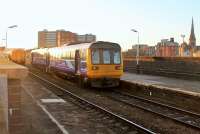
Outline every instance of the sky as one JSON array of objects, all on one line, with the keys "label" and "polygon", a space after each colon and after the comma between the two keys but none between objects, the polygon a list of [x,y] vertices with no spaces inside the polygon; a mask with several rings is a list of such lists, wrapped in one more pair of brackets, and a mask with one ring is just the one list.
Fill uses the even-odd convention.
[{"label": "sky", "polygon": [[[5,36],[7,30],[8,48],[33,48],[37,47],[38,41],[38,31],[45,29],[52,30],[64,29],[70,31],[80,34],[92,33],[96,35],[98,40],[109,41],[119,43],[124,50],[131,48],[132,45],[137,43],[137,34],[131,31],[131,29],[135,29],[139,31],[140,39],[140,43],[143,44],[154,45],[162,39],[167,38],[174,37],[176,42],[182,42],[181,33],[186,35],[185,41],[187,41],[190,34],[192,16],[194,19],[194,23],[195,33],[197,41],[197,45],[200,45],[200,0],[0,0],[1,5],[0,12],[1,21],[0,24],[0,45],[5,44]],[[18,28],[8,29],[7,27],[13,25],[18,25]]]}]

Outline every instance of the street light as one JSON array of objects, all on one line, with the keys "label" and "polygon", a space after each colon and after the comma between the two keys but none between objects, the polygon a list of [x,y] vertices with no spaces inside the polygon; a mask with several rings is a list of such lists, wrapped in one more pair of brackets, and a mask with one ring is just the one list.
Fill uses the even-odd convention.
[{"label": "street light", "polygon": [[6,42],[6,49],[7,47],[7,42],[8,38],[7,37],[8,29],[10,29],[18,27],[17,25],[10,25],[12,26],[7,27],[6,32],[6,40],[5,38]]},{"label": "street light", "polygon": [[183,38],[183,44],[184,42],[185,35],[183,34],[181,34],[182,40]]},{"label": "street light", "polygon": [[133,29],[130,30],[138,34],[138,42],[136,56],[136,64],[138,68],[139,66],[139,32],[137,30]]}]

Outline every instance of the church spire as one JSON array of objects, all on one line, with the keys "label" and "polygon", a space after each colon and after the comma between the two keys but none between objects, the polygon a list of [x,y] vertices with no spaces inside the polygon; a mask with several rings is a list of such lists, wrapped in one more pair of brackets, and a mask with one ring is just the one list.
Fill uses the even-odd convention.
[{"label": "church spire", "polygon": [[194,31],[194,27],[193,18],[192,19],[191,31],[189,41],[189,45],[194,46],[192,47],[196,46],[196,40]]}]

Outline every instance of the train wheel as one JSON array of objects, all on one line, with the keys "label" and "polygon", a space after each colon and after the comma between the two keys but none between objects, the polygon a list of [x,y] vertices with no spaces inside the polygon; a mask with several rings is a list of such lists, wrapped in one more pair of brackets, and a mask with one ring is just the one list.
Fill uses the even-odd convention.
[{"label": "train wheel", "polygon": [[80,76],[79,77],[78,81],[79,87],[83,88],[87,88],[89,85],[89,83],[86,77]]},{"label": "train wheel", "polygon": [[83,86],[83,82],[81,76],[79,76],[78,79],[78,85],[81,89]]},{"label": "train wheel", "polygon": [[45,67],[45,72],[48,73],[48,69],[49,68]]}]

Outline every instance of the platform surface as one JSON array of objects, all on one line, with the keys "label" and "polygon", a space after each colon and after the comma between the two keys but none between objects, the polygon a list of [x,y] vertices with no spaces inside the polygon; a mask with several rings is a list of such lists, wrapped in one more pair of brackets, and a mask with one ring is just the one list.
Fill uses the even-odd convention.
[{"label": "platform surface", "polygon": [[3,103],[1,99],[0,101],[0,134],[7,134],[6,127],[5,119],[3,111],[4,111],[3,108],[3,104],[1,103]]},{"label": "platform surface", "polygon": [[7,75],[8,79],[21,79],[25,78],[28,74],[28,69],[25,67],[21,65],[16,64],[9,60],[7,56],[2,54],[0,54],[0,74],[4,74]]},{"label": "platform surface", "polygon": [[7,95],[7,77],[4,75],[0,75],[0,134],[7,134],[7,130],[6,123],[7,125],[6,120],[6,116],[7,116],[5,112],[5,111],[7,107],[7,97],[6,99]]},{"label": "platform surface", "polygon": [[122,81],[125,81],[138,84],[149,86],[153,86],[163,88],[167,88],[171,90],[176,90],[182,92],[189,93],[191,94],[200,96],[200,81],[189,80],[185,80],[174,78],[172,78],[160,76],[147,75],[141,74],[129,73],[125,72],[123,76],[121,78]]},{"label": "platform surface", "polygon": [[[20,98],[18,99],[15,98],[16,101],[8,101],[9,105],[13,107],[18,107],[15,105],[19,105],[20,109],[17,114],[14,109],[11,115],[10,109],[9,111],[8,109],[8,113],[12,118],[12,122],[7,116],[7,119],[4,113],[4,111],[5,107],[3,105],[5,100],[0,99],[0,134],[7,134],[6,131],[6,124],[5,120],[8,120],[9,129],[8,130],[10,131],[9,134],[62,134],[62,132],[57,126],[54,121],[50,118],[48,111],[44,111],[47,109],[45,104],[47,104],[47,102],[42,102],[41,99],[47,99],[45,98],[52,99],[58,99],[58,97],[52,93],[47,91],[41,87],[37,87],[38,83],[34,81],[27,80],[27,78],[21,81],[21,85],[18,87],[22,87],[21,91],[17,94]],[[10,85],[10,90],[15,90],[16,86],[12,85],[11,87]],[[55,105],[53,102],[48,102],[49,105],[53,103]],[[54,103],[59,104],[59,101]],[[26,83],[25,85],[23,84]],[[20,128],[19,126],[20,123]]]}]

